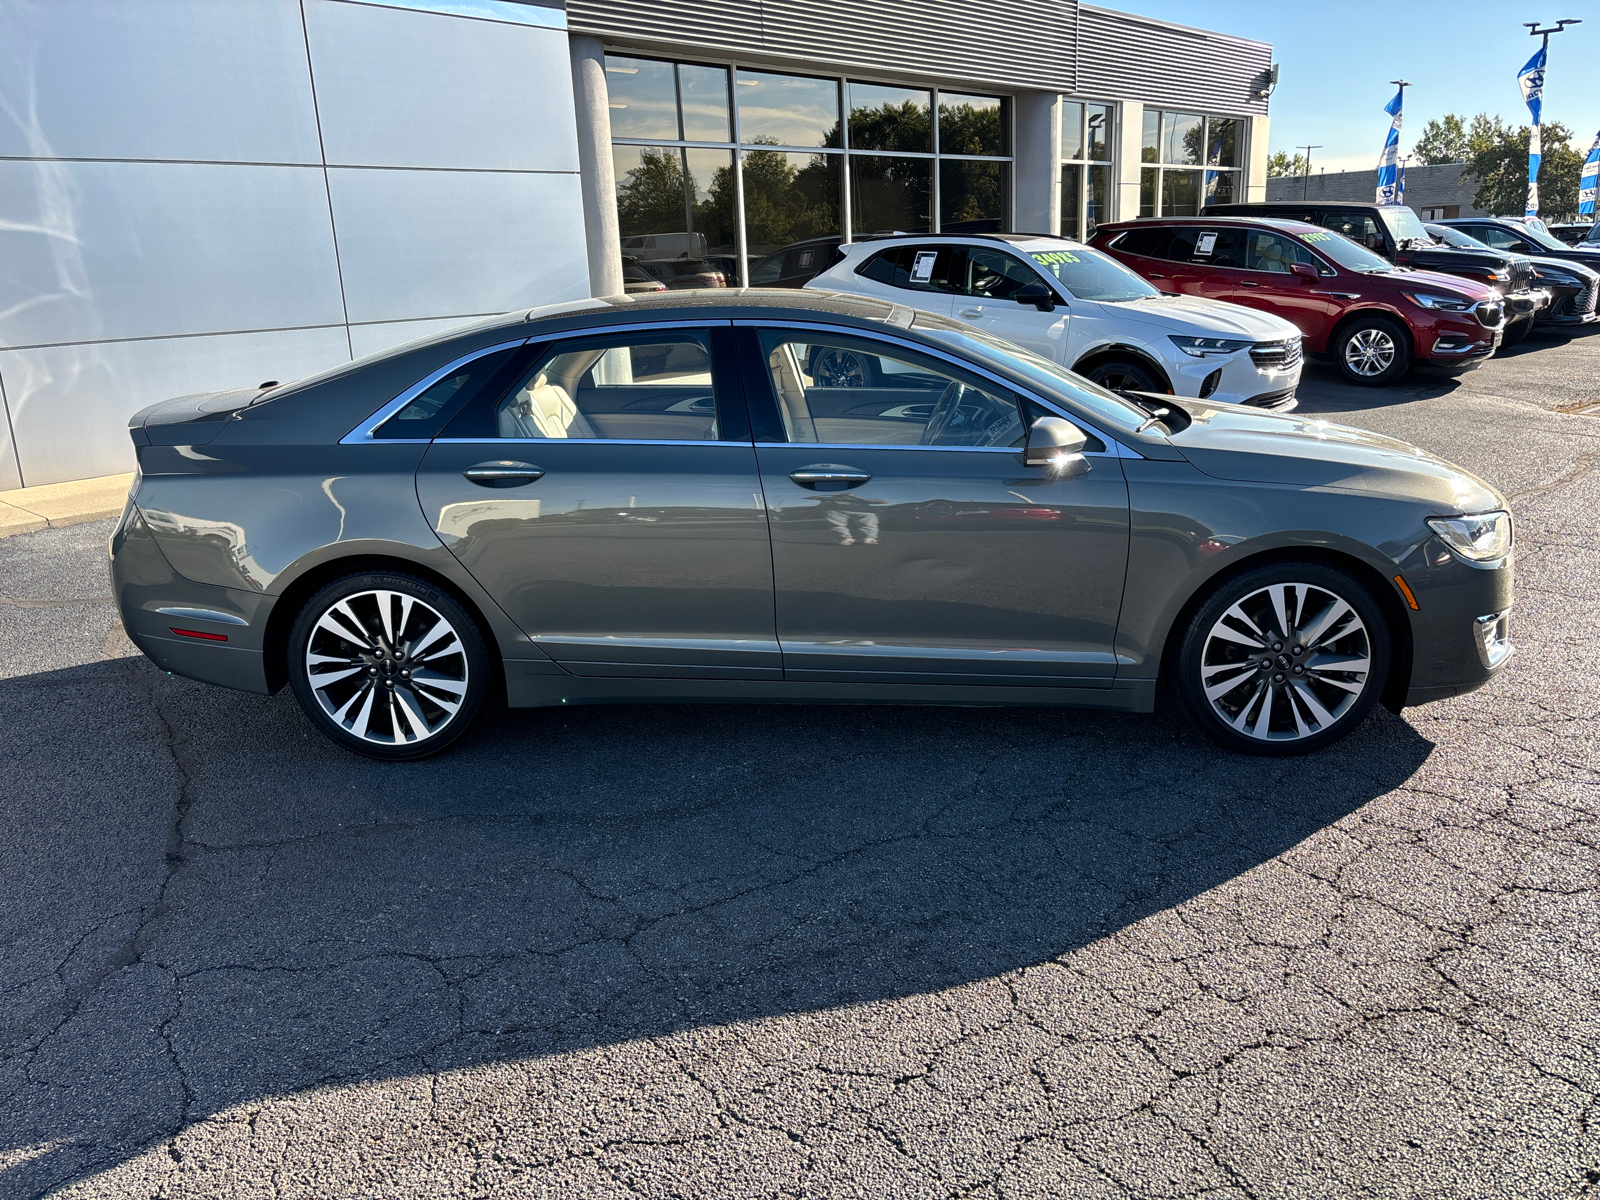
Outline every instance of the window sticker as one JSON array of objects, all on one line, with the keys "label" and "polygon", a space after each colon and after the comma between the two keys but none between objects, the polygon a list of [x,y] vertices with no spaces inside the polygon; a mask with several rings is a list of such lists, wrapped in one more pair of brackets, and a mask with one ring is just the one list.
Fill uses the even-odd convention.
[{"label": "window sticker", "polygon": [[1310,243],[1325,241],[1330,240],[1330,235],[1322,232],[1311,232],[1299,235],[1302,241]]},{"label": "window sticker", "polygon": [[1037,263],[1044,266],[1051,266],[1066,263],[1077,263],[1082,260],[1075,254],[1067,251],[1057,251],[1053,252],[1045,252],[1033,253],[1029,256]]},{"label": "window sticker", "polygon": [[918,282],[930,282],[937,258],[937,251],[924,251],[916,253],[911,274],[911,280]]},{"label": "window sticker", "polygon": [[1212,254],[1218,236],[1217,232],[1203,232],[1198,236],[1194,252],[1196,256],[1208,256]]}]

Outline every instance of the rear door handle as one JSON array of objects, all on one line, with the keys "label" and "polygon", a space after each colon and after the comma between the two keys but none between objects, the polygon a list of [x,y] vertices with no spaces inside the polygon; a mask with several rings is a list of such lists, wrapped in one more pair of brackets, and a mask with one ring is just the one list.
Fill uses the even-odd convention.
[{"label": "rear door handle", "polygon": [[1165,274],[1153,272],[1148,272],[1146,277],[1150,279],[1166,279]]},{"label": "rear door handle", "polygon": [[789,478],[797,484],[807,487],[821,487],[825,490],[838,490],[870,481],[871,475],[856,468],[834,464],[814,464],[791,471]]},{"label": "rear door handle", "polygon": [[1243,280],[1239,282],[1241,287],[1252,288],[1258,288],[1262,285],[1259,282],[1247,280]]},{"label": "rear door handle", "polygon": [[977,308],[970,308],[959,310],[958,315],[967,319],[977,319],[982,317],[984,313],[983,307]]},{"label": "rear door handle", "polygon": [[538,480],[545,473],[541,468],[527,463],[505,460],[477,464],[464,470],[462,474],[469,482],[488,487],[504,487],[521,486]]}]

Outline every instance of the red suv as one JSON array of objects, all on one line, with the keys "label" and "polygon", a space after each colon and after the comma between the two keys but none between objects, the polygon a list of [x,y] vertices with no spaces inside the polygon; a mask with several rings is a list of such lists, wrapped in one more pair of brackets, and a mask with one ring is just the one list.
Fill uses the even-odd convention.
[{"label": "red suv", "polygon": [[1207,297],[1265,310],[1291,320],[1304,331],[1306,352],[1330,356],[1351,383],[1379,386],[1400,380],[1413,363],[1460,369],[1478,366],[1499,346],[1504,320],[1502,299],[1492,288],[1457,276],[1399,268],[1344,236],[1304,222],[1277,218],[1151,218],[1100,226],[1093,243],[1167,292]]}]

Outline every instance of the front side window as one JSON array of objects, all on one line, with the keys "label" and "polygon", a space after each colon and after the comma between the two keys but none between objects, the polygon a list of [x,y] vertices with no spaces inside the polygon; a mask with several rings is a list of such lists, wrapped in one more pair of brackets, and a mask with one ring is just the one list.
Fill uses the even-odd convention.
[{"label": "front side window", "polygon": [[717,439],[717,407],[708,342],[699,334],[665,336],[658,334],[591,338],[557,344],[526,371],[500,403],[495,414],[495,435],[502,438],[551,440],[570,439],[702,441]]},{"label": "front side window", "polygon": [[966,376],[933,359],[900,348],[890,349],[867,339],[772,330],[760,333],[761,351],[787,442],[948,448],[1021,446],[1026,438],[1019,400],[1004,388]]},{"label": "front side window", "polygon": [[1279,274],[1290,274],[1293,263],[1304,263],[1315,265],[1315,258],[1306,247],[1278,234],[1254,230],[1244,232],[1244,267],[1248,270]]},{"label": "front side window", "polygon": [[1026,284],[1040,282],[1037,272],[1012,255],[985,247],[970,247],[967,252],[964,293],[973,296],[1006,300],[1011,298],[1019,288]]},{"label": "front side window", "polygon": [[1115,260],[1092,249],[1074,248],[1058,250],[1032,251],[1029,256],[1037,266],[1056,279],[1069,294],[1077,299],[1105,302],[1124,302],[1160,294],[1158,289]]},{"label": "front side window", "polygon": [[1513,249],[1518,243],[1519,239],[1513,234],[1506,230],[1493,226],[1473,227],[1473,233],[1490,247],[1501,250]]},{"label": "front side window", "polygon": [[[1361,245],[1376,250],[1384,246],[1384,240],[1376,222],[1369,213],[1332,210],[1320,214],[1317,223]],[[1417,236],[1426,237],[1425,230]]]},{"label": "front side window", "polygon": [[1365,248],[1334,232],[1309,231],[1295,235],[1300,242],[1312,247],[1346,269],[1362,273],[1389,273],[1393,268],[1389,262]]}]

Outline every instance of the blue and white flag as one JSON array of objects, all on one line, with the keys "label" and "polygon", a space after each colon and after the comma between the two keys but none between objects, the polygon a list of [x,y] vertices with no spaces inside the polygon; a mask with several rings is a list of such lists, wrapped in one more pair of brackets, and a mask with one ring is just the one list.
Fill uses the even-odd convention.
[{"label": "blue and white flag", "polygon": [[1401,162],[1398,169],[1395,204],[1404,205],[1405,182],[1406,164]]},{"label": "blue and white flag", "polygon": [[1380,205],[1397,203],[1398,177],[1398,143],[1402,120],[1403,87],[1383,110],[1392,116],[1391,127],[1378,165],[1376,201]]},{"label": "blue and white flag", "polygon": [[1584,163],[1580,177],[1579,200],[1578,215],[1593,218],[1596,207],[1597,182],[1600,182],[1600,132],[1591,146]]},{"label": "blue and white flag", "polygon": [[1518,73],[1517,78],[1524,99],[1533,118],[1530,132],[1528,188],[1525,217],[1536,217],[1539,209],[1538,175],[1542,154],[1540,125],[1547,52],[1542,45]]}]

